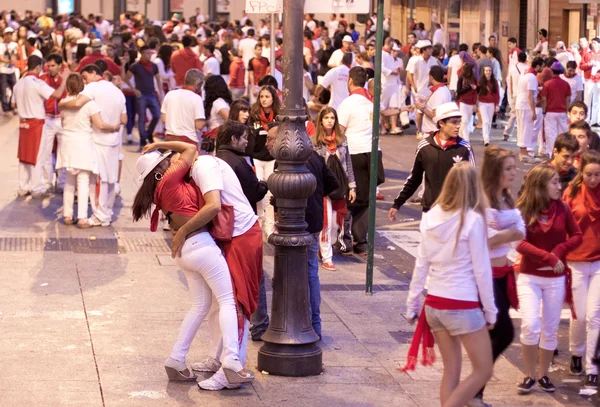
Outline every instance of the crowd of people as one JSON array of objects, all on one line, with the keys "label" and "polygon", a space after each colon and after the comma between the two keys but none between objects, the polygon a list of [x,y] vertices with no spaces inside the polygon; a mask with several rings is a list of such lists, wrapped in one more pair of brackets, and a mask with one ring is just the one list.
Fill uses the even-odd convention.
[{"label": "crowd of people", "polygon": [[[272,33],[265,19],[256,26],[247,15],[241,21],[210,23],[199,11],[187,20],[175,13],[169,22],[146,23],[141,15],[122,14],[118,31],[101,16],[53,16],[50,9],[45,14],[4,12],[0,14],[0,90],[4,115],[19,115],[19,197],[43,198],[63,190],[63,223],[84,228],[110,226],[119,183],[123,143],[134,144],[136,123],[140,156],[135,166],[141,183],[133,204],[134,221],[149,217],[151,229],[173,230],[172,252],[187,279],[193,304],[182,324],[179,336],[165,367],[169,380],[196,382],[195,371],[215,373],[198,385],[207,390],[235,388],[255,378],[245,366],[248,338],[259,341],[269,324],[262,259],[263,242],[277,230],[277,210],[266,182],[276,169],[275,150],[283,95],[282,26]],[[600,206],[600,140],[590,126],[598,124],[600,39],[550,47],[545,29],[539,30],[539,44],[528,53],[517,49],[517,39],[510,38],[505,59],[493,35],[487,44],[460,44],[457,49],[446,49],[443,28],[436,23],[431,36],[422,23],[414,23],[405,44],[390,36],[387,18],[382,56],[381,133],[398,136],[414,124],[419,142],[411,172],[388,214],[395,222],[399,208],[411,200],[422,204],[421,240],[407,304],[409,319],[419,321],[406,368],[414,368],[421,339],[425,364],[432,362],[434,337],[445,362],[440,398],[443,406],[485,406],[482,393],[496,360],[511,343],[514,333],[509,307],[521,310],[521,339],[526,376],[517,390],[527,394],[536,383],[545,391],[555,391],[547,373],[557,346],[557,335],[563,301],[571,305],[570,373],[587,376],[583,387],[597,389],[597,367],[593,362],[600,326],[600,247],[596,239],[600,225],[595,212]],[[314,331],[321,338],[319,267],[335,272],[334,254],[366,256],[373,113],[376,16],[372,16],[362,33],[341,14],[319,22],[309,13],[304,18],[303,78],[307,133],[314,148],[307,165],[318,186],[307,202],[306,222],[315,242],[308,248],[309,313]],[[204,361],[188,364],[185,358],[204,317],[210,320],[210,353]],[[503,140],[509,142],[516,122],[518,155],[495,144],[490,134],[501,114],[508,117]],[[470,139],[476,128],[481,130],[486,153],[478,175]],[[533,164],[517,197],[513,197],[517,161]],[[470,376],[459,384],[462,343],[474,367]],[[382,153],[378,152],[377,186],[385,181]],[[514,265],[509,253],[514,245],[519,255]],[[421,295],[428,279],[426,299]]]}]

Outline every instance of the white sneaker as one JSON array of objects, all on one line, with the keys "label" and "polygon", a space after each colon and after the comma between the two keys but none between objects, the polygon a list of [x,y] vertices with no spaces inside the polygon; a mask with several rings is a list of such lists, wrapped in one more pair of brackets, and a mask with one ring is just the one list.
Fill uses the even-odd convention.
[{"label": "white sneaker", "polygon": [[236,389],[242,386],[238,384],[234,385],[230,385],[228,382],[222,369],[219,369],[213,376],[205,380],[198,383],[199,388],[204,390],[217,391],[227,388],[228,389]]},{"label": "white sneaker", "polygon": [[114,184],[114,187],[115,195],[120,195],[121,191],[121,188],[119,183],[118,182]]},{"label": "white sneaker", "polygon": [[191,366],[193,371],[204,372],[217,372],[221,368],[221,364],[218,360],[214,358],[209,356],[204,360],[200,362],[193,363]]},{"label": "white sneaker", "polygon": [[[163,232],[164,231],[170,231],[171,229],[171,227],[167,219],[164,219],[162,225]],[[210,370],[213,371],[217,371],[215,370]]]},{"label": "white sneaker", "polygon": [[93,216],[88,219],[88,223],[92,226],[99,226],[106,227],[110,226],[111,223],[109,222],[102,222],[95,216]]}]

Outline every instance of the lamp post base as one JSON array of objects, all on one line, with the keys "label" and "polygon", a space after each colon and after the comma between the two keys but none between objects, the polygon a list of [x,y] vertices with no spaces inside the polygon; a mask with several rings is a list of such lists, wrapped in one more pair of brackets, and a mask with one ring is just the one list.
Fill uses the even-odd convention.
[{"label": "lamp post base", "polygon": [[322,364],[322,350],[314,343],[303,345],[295,345],[291,346],[278,344],[274,344],[265,342],[259,351],[258,356],[258,370],[266,372],[270,374],[282,376],[298,377],[313,376],[318,375],[323,371]]}]

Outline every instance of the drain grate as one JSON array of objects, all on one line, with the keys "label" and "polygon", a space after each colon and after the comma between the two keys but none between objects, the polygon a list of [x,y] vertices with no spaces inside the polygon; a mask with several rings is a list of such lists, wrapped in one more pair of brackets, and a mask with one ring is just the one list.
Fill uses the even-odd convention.
[{"label": "drain grate", "polygon": [[55,251],[66,252],[70,252],[82,254],[104,254],[137,253],[143,252],[152,253],[170,253],[170,240],[161,239],[127,238],[120,238],[98,239],[92,240],[85,238],[52,238],[28,237],[0,237],[0,252],[50,252]]}]

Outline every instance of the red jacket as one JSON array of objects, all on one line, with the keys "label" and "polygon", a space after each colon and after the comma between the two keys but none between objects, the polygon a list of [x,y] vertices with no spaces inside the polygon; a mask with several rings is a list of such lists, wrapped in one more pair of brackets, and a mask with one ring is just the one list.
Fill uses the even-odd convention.
[{"label": "red jacket", "polygon": [[185,48],[180,50],[179,50],[172,55],[170,63],[173,72],[175,76],[176,85],[180,87],[184,85],[184,81],[186,73],[191,69],[197,69],[202,71],[203,65],[198,56],[189,48]]},{"label": "red jacket", "polygon": [[107,57],[102,55],[100,51],[95,51],[90,55],[83,58],[79,63],[75,69],[75,72],[80,72],[84,67],[88,65],[93,64],[98,60],[104,60],[108,65],[108,71],[114,75],[121,76],[121,68],[111,59]]},{"label": "red jacket", "polygon": [[[580,68],[584,73],[584,79],[587,80],[591,79],[594,82],[600,82],[600,52],[597,53],[592,50],[583,55],[581,61]],[[597,61],[596,74],[592,76],[593,61]]]},{"label": "red jacket", "polygon": [[580,228],[583,235],[583,243],[567,255],[567,261],[584,262],[592,262],[600,260],[600,241],[598,237],[600,234],[600,186],[593,189],[588,188],[583,183],[575,198],[570,198],[571,186],[564,192],[563,198],[572,212]]},{"label": "red jacket", "polygon": [[[58,106],[58,101],[66,96],[66,90],[59,100],[52,97],[48,98],[45,102],[45,112],[47,116],[58,117],[60,113]],[[44,72],[38,77],[45,82],[54,89],[57,89],[61,85],[62,81],[60,74],[53,77],[51,77],[48,72]]]},{"label": "red jacket", "polygon": [[232,60],[230,67],[230,80],[228,86],[233,89],[234,88],[246,88],[245,79],[245,65],[242,59],[237,57]]}]

